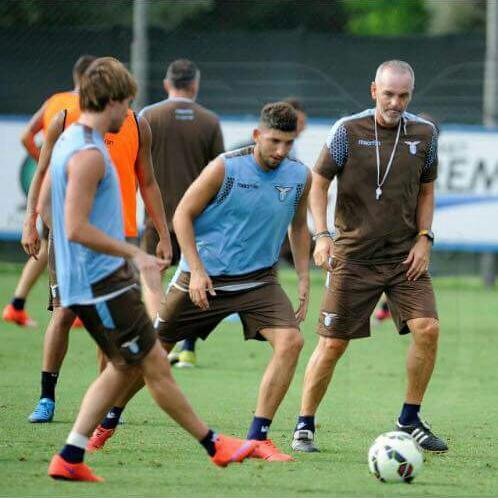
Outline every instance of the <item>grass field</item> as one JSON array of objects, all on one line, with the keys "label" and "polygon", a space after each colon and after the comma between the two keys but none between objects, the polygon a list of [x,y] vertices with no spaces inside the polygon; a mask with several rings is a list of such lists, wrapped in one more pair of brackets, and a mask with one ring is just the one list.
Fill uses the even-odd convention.
[{"label": "grass field", "polygon": [[[397,338],[391,323],[374,328],[373,339],[355,342],[339,365],[334,382],[318,414],[318,440],[322,453],[296,456],[297,463],[268,464],[255,460],[225,469],[215,468],[207,459],[203,450],[158,410],[146,392],[140,393],[125,412],[126,421],[104,451],[88,457],[87,461],[107,482],[101,485],[81,484],[52,481],[45,475],[50,456],[61,447],[75,417],[83,392],[96,374],[95,348],[85,331],[72,330],[70,349],[59,381],[56,416],[52,424],[30,425],[26,418],[38,399],[43,331],[49,316],[44,310],[47,293],[44,280],[37,285],[27,307],[39,324],[38,329],[23,329],[0,323],[0,495],[5,496],[307,496],[490,496],[498,494],[498,367],[497,325],[498,319],[498,292],[482,289],[477,281],[444,279],[435,281],[442,327],[438,364],[424,406],[424,415],[432,422],[434,429],[448,440],[451,452],[443,456],[428,456],[422,474],[410,485],[391,485],[379,483],[367,472],[366,456],[369,445],[378,434],[391,429],[402,402],[405,382],[404,367],[405,352],[409,338]],[[239,324],[223,323],[209,341],[199,345],[199,368],[187,371],[175,371],[175,376],[197,410],[210,425],[227,433],[244,436],[250,422],[260,378],[271,351],[264,343],[243,343]],[[282,449],[287,450],[298,409],[303,372],[316,340],[314,329],[321,295],[321,274],[313,274],[311,305],[307,321],[303,327],[306,343],[293,384],[272,426],[271,436]],[[0,270],[0,304],[7,303],[20,267],[1,265]],[[290,295],[295,297],[295,279],[291,272],[283,271],[282,279]]]}]

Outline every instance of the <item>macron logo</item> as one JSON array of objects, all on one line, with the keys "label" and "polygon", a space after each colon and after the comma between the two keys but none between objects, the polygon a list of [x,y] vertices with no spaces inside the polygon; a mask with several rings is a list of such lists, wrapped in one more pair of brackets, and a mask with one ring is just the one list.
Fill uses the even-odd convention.
[{"label": "macron logo", "polygon": [[269,426],[262,426],[260,430],[260,432],[264,433],[268,433],[269,429]]}]

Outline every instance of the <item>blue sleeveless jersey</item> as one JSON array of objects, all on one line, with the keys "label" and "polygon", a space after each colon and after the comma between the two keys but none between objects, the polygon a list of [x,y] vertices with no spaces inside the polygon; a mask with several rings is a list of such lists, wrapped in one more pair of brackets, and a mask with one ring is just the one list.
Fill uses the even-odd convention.
[{"label": "blue sleeveless jersey", "polygon": [[103,154],[105,165],[105,174],[98,185],[89,219],[90,223],[113,238],[124,240],[124,235],[121,200],[118,177],[110,158],[102,136],[98,132],[76,122],[61,135],[54,147],[50,165],[53,233],[55,248],[57,278],[62,306],[66,307],[75,304],[91,304],[99,301],[92,294],[91,285],[105,278],[124,264],[125,259],[96,252],[78,243],[68,240],[65,227],[65,206],[67,183],[67,164],[71,157],[79,151],[87,149],[97,149]]},{"label": "blue sleeveless jersey", "polygon": [[[225,177],[222,186],[214,199],[194,221],[194,228],[197,250],[207,272],[211,276],[226,275],[241,275],[272,266],[277,263],[282,245],[289,225],[293,218],[305,187],[309,168],[297,160],[284,159],[277,169],[265,172],[256,162],[253,153],[253,146],[238,150],[222,154],[225,167]],[[182,271],[190,271],[183,255],[179,265]]]}]

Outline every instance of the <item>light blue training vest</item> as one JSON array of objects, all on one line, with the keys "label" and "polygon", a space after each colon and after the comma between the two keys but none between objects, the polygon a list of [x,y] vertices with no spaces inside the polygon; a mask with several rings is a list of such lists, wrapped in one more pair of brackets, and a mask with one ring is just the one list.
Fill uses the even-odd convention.
[{"label": "light blue training vest", "polygon": [[[208,274],[212,276],[227,275],[242,275],[261,269],[271,267],[277,263],[282,245],[289,225],[292,221],[306,184],[309,169],[301,162],[285,158],[276,170],[264,171],[256,162],[253,153],[253,146],[234,151],[222,154],[225,166],[225,177],[222,186],[214,199],[194,221],[194,228],[196,244],[199,255]],[[190,271],[183,255],[179,265],[182,271]]]},{"label": "light blue training vest", "polygon": [[65,225],[65,206],[67,183],[67,165],[71,157],[78,151],[89,149],[97,149],[102,153],[105,163],[105,174],[98,185],[89,219],[90,223],[115,239],[124,240],[122,209],[119,181],[101,134],[76,122],[66,130],[58,140],[54,148],[50,164],[53,232],[55,248],[57,278],[62,306],[66,307],[75,304],[91,304],[97,302],[92,293],[91,284],[96,283],[112,273],[125,263],[123,258],[96,252],[78,243],[69,241],[67,237]]}]

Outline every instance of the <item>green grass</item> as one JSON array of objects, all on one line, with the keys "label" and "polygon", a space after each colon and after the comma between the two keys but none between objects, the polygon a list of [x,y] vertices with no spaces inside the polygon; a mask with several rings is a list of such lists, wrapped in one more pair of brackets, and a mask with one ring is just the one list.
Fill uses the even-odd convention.
[{"label": "green grass", "polygon": [[[50,456],[61,447],[76,415],[81,397],[96,373],[95,348],[85,331],[72,330],[70,349],[60,377],[55,422],[47,425],[32,425],[25,420],[38,399],[43,330],[48,320],[45,304],[47,293],[44,280],[37,285],[29,301],[29,310],[39,323],[38,329],[30,330],[0,323],[0,496],[323,496],[488,496],[497,494],[498,403],[497,292],[482,289],[477,281],[448,279],[435,281],[442,331],[438,363],[424,406],[424,415],[434,423],[435,431],[447,438],[452,450],[445,456],[428,456],[422,474],[410,485],[388,485],[379,483],[368,474],[366,456],[369,445],[378,434],[391,429],[402,402],[405,384],[404,359],[409,337],[397,337],[390,322],[374,329],[372,339],[354,342],[339,366],[334,381],[318,414],[318,440],[322,453],[296,456],[297,462],[288,464],[268,464],[255,460],[225,469],[217,469],[206,459],[204,451],[156,408],[147,392],[140,393],[125,412],[126,423],[104,451],[88,457],[88,463],[107,479],[103,486],[52,481],[45,475]],[[201,416],[212,426],[230,434],[243,436],[251,419],[259,382],[270,353],[268,345],[252,342],[244,343],[239,324],[223,323],[207,342],[199,345],[199,368],[187,371],[175,371],[176,378]],[[294,382],[272,426],[271,436],[282,449],[287,450],[298,409],[304,368],[316,341],[315,326],[321,295],[321,274],[313,274],[312,296],[308,319],[302,328],[306,341]],[[0,303],[7,303],[20,267],[1,265]],[[295,298],[295,280],[292,272],[282,272],[282,279],[291,296]]]}]

